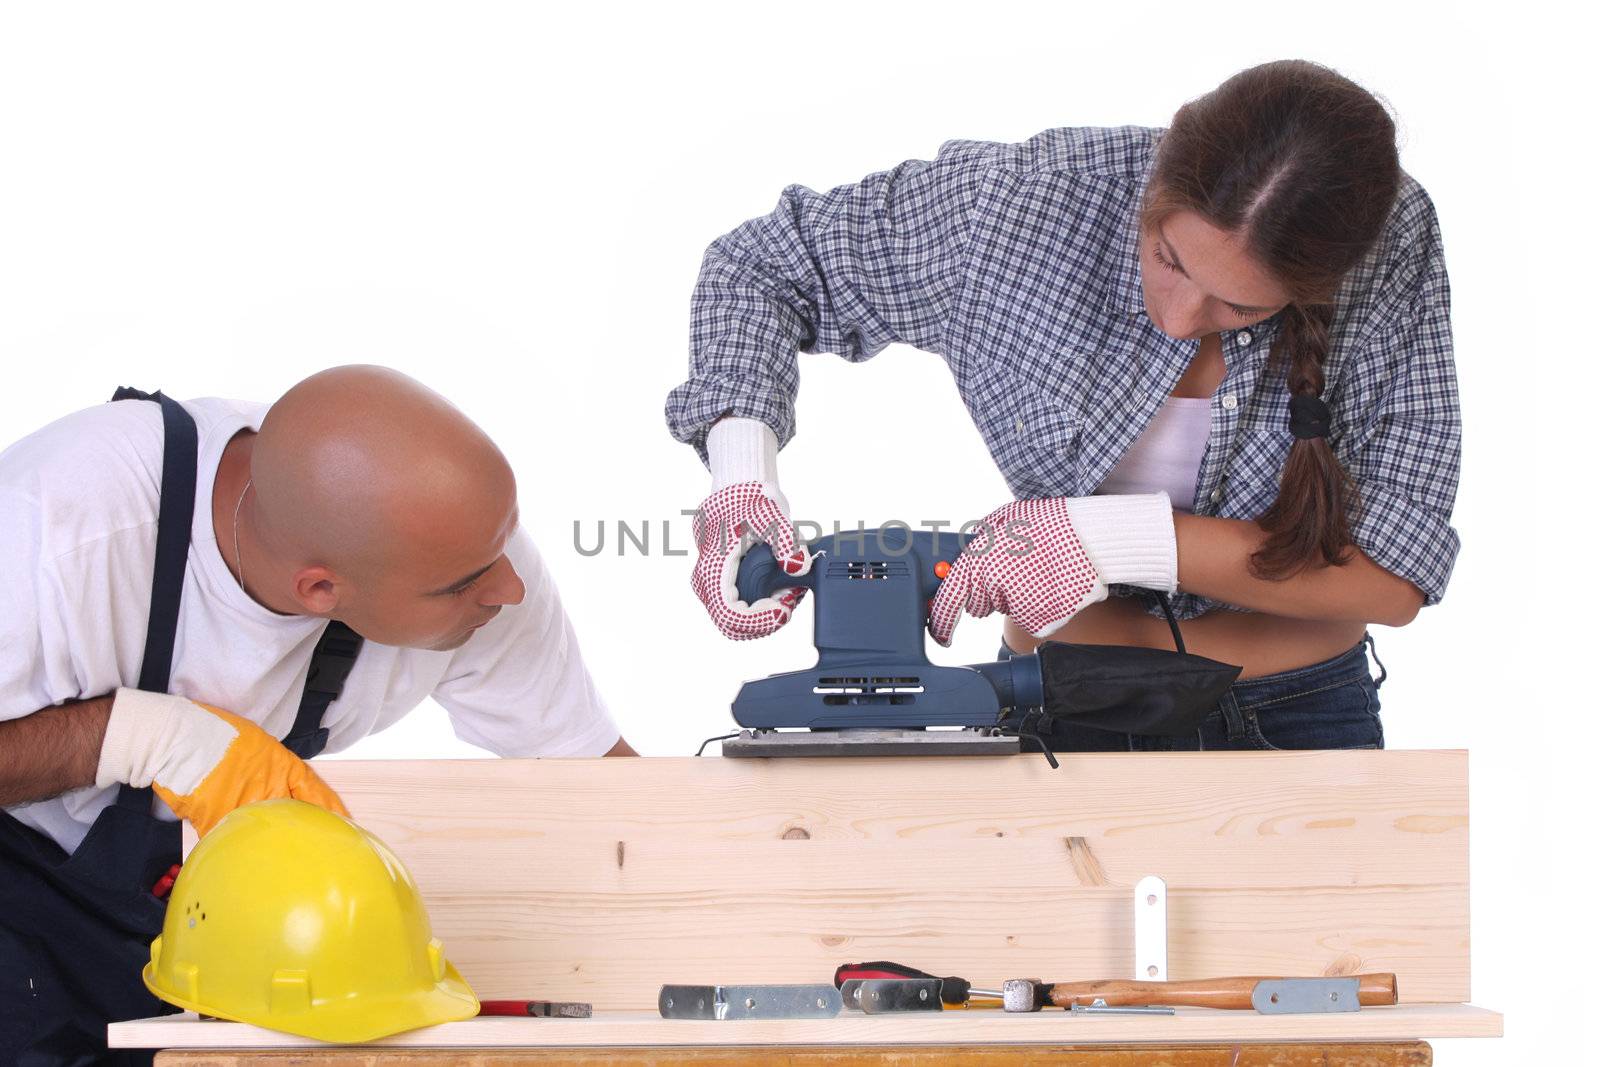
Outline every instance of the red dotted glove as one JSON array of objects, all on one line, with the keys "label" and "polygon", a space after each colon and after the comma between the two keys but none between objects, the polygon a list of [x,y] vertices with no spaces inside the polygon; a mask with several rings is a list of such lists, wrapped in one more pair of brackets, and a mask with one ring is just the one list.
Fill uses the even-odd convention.
[{"label": "red dotted glove", "polygon": [[703,502],[695,519],[695,535],[699,553],[690,584],[720,631],[731,640],[746,640],[768,636],[786,624],[806,590],[798,586],[748,605],[737,597],[736,572],[747,548],[747,537],[767,543],[787,574],[798,576],[809,572],[814,558],[796,543],[792,523],[768,486],[755,482],[742,482],[719,489]]},{"label": "red dotted glove", "polygon": [[929,630],[936,641],[948,648],[954,628],[963,611],[974,617],[986,617],[998,609],[1040,639],[1059,629],[1084,607],[1107,597],[1108,589],[1085,550],[1068,515],[1067,497],[1014,501],[989,514],[977,535],[969,542],[942,583],[930,609]]}]

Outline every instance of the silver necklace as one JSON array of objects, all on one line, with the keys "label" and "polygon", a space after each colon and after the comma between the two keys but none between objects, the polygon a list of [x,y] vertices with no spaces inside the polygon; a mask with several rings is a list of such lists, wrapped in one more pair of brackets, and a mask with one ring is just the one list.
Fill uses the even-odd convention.
[{"label": "silver necklace", "polygon": [[244,581],[238,529],[238,523],[240,511],[243,502],[252,484],[253,479],[247,479],[246,485],[241,492],[233,516],[233,538],[235,551],[237,575],[240,586],[244,590]]}]

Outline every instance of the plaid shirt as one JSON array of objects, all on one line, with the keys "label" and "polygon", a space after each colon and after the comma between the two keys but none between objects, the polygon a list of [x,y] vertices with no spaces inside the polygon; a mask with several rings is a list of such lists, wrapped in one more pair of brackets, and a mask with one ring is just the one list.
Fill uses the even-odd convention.
[{"label": "plaid shirt", "polygon": [[[899,341],[939,355],[948,363],[966,407],[1017,498],[1090,495],[1145,429],[1197,351],[1198,342],[1168,338],[1145,315],[1138,253],[1138,208],[1162,129],[1054,128],[1020,144],[950,141],[933,161],[914,160],[826,193],[791,185],[772,214],[749,221],[709,245],[692,299],[690,377],[669,394],[666,412],[672,435],[704,452],[705,431],[724,413],[761,419],[785,445],[794,432],[793,402],[800,382],[796,349],[864,360]],[[1359,489],[1352,517],[1355,543],[1377,564],[1419,586],[1431,605],[1444,593],[1460,543],[1449,522],[1458,480],[1460,425],[1449,316],[1449,290],[1435,210],[1424,189],[1405,175],[1393,212],[1374,251],[1347,276],[1338,295],[1323,395],[1333,413],[1329,443]],[[1221,333],[1227,374],[1212,398],[1210,432],[1197,477],[1194,514],[1253,520],[1272,504],[1291,443],[1285,377],[1266,368],[1280,319]],[[1227,605],[1181,593],[1172,605],[1184,619]]]}]

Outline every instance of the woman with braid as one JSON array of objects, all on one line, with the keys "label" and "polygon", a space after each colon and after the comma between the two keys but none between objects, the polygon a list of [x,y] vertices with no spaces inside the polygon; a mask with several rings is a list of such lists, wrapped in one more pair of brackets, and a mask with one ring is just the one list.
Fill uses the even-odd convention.
[{"label": "woman with braid", "polygon": [[[1049,741],[1058,750],[1381,747],[1383,740],[1368,624],[1404,625],[1444,594],[1459,545],[1450,521],[1458,475],[1460,426],[1449,318],[1449,290],[1435,210],[1423,189],[1399,168],[1392,118],[1370,92],[1312,62],[1280,61],[1245,70],[1177,111],[1169,128],[1059,128],[1018,144],[949,141],[932,161],[914,160],[825,193],[791,185],[772,214],[748,222],[710,244],[693,297],[691,376],[668,397],[671,432],[697,448],[714,478],[701,529],[763,531],[791,573],[805,574],[813,558],[794,542],[775,469],[777,449],[792,436],[798,349],[864,360],[896,341],[940,354],[1014,495],[957,561],[931,606],[930,631],[944,645],[960,615],[1005,614],[1005,651],[1030,651],[1043,640],[1171,648],[1171,631],[1148,590],[1168,592],[1191,652],[1244,667],[1239,680],[1192,738],[1168,739],[1059,726]],[[787,621],[800,591],[749,605],[735,600],[723,576],[740,555],[737,539],[705,537],[692,581],[717,626],[732,639],[766,636]],[[995,542],[1003,529],[1026,530],[1025,552]]]}]

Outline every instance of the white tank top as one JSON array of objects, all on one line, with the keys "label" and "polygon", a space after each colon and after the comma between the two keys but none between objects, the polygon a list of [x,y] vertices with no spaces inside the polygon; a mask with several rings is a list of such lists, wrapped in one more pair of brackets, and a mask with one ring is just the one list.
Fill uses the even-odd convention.
[{"label": "white tank top", "polygon": [[1175,509],[1192,513],[1196,482],[1210,427],[1210,398],[1189,398],[1169,396],[1145,430],[1097,488],[1096,494],[1132,494],[1166,490]]}]

